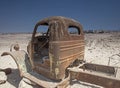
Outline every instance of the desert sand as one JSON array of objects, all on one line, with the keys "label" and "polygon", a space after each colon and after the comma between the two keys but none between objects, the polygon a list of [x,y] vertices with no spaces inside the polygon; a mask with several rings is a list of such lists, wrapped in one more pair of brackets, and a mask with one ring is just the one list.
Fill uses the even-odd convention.
[{"label": "desert sand", "polygon": [[[118,32],[116,33],[112,33],[94,34],[85,34],[85,61],[87,62],[99,64],[106,65],[115,66],[120,67],[120,33]],[[0,34],[0,55],[5,51],[9,51],[12,44],[17,43],[20,45],[20,49],[26,51],[27,45],[29,41],[31,38],[31,34]],[[3,84],[0,84],[0,88],[18,88],[19,83],[21,79],[20,75],[19,77],[19,72],[17,68],[17,66],[13,59],[9,56],[0,57],[0,68],[12,68],[12,73],[9,75],[7,75],[7,82]],[[69,86],[72,88],[98,88],[100,87],[96,86],[89,84],[85,84],[82,82],[75,81],[73,85]]]}]

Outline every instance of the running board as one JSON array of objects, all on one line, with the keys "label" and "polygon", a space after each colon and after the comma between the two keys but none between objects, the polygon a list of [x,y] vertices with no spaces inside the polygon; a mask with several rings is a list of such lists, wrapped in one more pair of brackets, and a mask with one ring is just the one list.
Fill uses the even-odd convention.
[{"label": "running board", "polygon": [[70,76],[67,78],[59,82],[60,81],[54,81],[43,76],[35,72],[28,72],[30,73],[25,73],[24,72],[23,77],[26,78],[40,86],[40,87],[45,88],[66,88],[69,84]]}]

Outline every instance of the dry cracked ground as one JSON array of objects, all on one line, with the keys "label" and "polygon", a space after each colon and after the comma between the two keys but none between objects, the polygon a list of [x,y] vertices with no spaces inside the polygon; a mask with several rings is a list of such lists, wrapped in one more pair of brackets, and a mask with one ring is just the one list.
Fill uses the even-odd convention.
[{"label": "dry cracked ground", "polygon": [[[85,44],[86,42],[85,49],[85,59],[87,62],[100,64],[105,65],[115,66],[120,67],[120,34],[119,32],[117,33],[112,33],[94,34],[85,34]],[[0,84],[0,88],[18,88],[19,83],[21,79],[20,75],[19,77],[19,72],[17,68],[17,66],[13,59],[9,56],[0,57],[0,68],[12,68],[12,72],[11,74],[6,76],[5,74],[1,72],[0,74],[0,78],[6,78],[7,80],[4,84]],[[0,34],[0,55],[5,51],[9,51],[12,44],[17,43],[20,45],[20,49],[26,51],[27,45],[29,41],[31,38],[31,34]],[[89,84],[79,81],[75,81],[72,83],[74,84],[68,87],[73,88],[101,88],[101,87],[94,85]],[[31,87],[27,87],[25,88],[29,88]],[[25,87],[25,84],[24,85]]]}]

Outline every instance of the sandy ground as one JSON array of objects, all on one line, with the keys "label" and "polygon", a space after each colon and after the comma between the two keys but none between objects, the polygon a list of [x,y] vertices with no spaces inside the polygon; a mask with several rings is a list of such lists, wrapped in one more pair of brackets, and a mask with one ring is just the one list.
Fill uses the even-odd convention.
[{"label": "sandy ground", "polygon": [[[109,60],[110,58],[110,62],[109,65],[112,66],[116,66],[120,67],[120,33],[106,33],[102,34],[85,34],[85,43],[86,41],[85,50],[85,59],[87,62],[100,64],[104,65],[108,65]],[[31,34],[0,34],[0,54],[1,56],[2,52],[11,50],[10,49],[10,45],[14,44],[15,43],[19,43],[20,45],[21,50],[25,50],[26,52],[26,47],[28,43],[28,42],[31,38]],[[8,75],[7,82],[5,84],[1,84],[0,87],[1,88],[17,88],[19,83],[21,79],[19,75],[19,70],[18,72],[17,66],[14,61],[10,56],[6,56],[2,57],[0,56],[0,68],[12,68],[12,74]],[[85,84],[81,82],[75,81],[73,85],[71,85],[71,88],[99,88],[99,87],[88,84]]]}]

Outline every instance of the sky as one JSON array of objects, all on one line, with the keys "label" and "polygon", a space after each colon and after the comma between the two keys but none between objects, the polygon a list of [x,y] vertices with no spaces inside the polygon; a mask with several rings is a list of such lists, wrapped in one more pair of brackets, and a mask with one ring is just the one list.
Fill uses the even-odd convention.
[{"label": "sky", "polygon": [[0,0],[0,32],[8,33],[9,32],[32,32],[36,23],[44,18],[52,16],[62,16],[74,19],[78,21],[82,24],[84,30],[101,30],[99,29],[108,30],[120,30],[120,0]]}]

